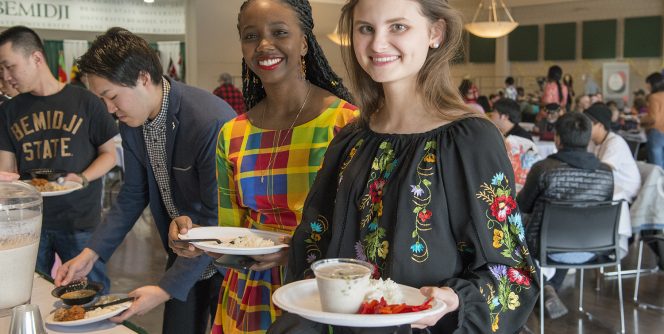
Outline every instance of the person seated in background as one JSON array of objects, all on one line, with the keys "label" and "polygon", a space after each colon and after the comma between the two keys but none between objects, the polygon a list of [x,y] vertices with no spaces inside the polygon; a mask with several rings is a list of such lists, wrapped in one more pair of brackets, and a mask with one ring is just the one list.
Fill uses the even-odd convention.
[{"label": "person seated in background", "polygon": [[560,105],[556,103],[550,103],[545,106],[546,118],[539,121],[534,129],[533,133],[539,136],[539,140],[546,141],[553,141],[555,133],[555,124],[559,117],[562,111]]},{"label": "person seated in background", "polygon": [[[588,117],[580,113],[572,112],[564,115],[555,123],[556,130],[555,141],[558,152],[533,165],[523,188],[517,197],[517,203],[522,212],[529,215],[525,218],[526,237],[527,245],[536,259],[539,254],[539,241],[544,205],[547,200],[561,200],[600,201],[611,200],[613,193],[613,176],[610,166],[603,163],[591,153],[587,152],[586,148],[591,138],[592,124]],[[564,315],[569,311],[558,297],[557,292],[561,287],[568,269],[557,269],[554,276],[545,283],[545,307],[550,317],[554,319]],[[556,261],[571,263],[582,263],[591,259],[588,254],[580,254],[564,253],[550,256]],[[570,178],[577,182],[567,182]]]},{"label": "person seated in background", "polygon": [[641,179],[638,167],[631,151],[626,141],[619,135],[610,131],[611,127],[611,111],[607,106],[602,103],[596,103],[583,113],[589,117],[593,124],[591,140],[588,150],[604,163],[608,164],[612,169],[614,176],[614,195],[620,197],[615,199],[624,199],[630,202],[636,197],[641,186]]},{"label": "person seated in background", "polygon": [[484,113],[485,112],[483,108],[477,101],[479,97],[479,91],[476,85],[472,81],[468,79],[464,79],[458,88],[461,96],[466,104],[475,110],[479,112]]},{"label": "person seated in background", "polygon": [[532,137],[530,133],[519,125],[521,118],[520,106],[513,100],[506,97],[495,102],[492,109],[487,115],[498,127],[505,137],[512,135],[522,137],[532,141]]},{"label": "person seated in background", "polygon": [[486,113],[490,112],[492,108],[492,104],[490,100],[487,96],[483,95],[479,96],[476,102],[481,106],[484,113]]},{"label": "person seated in background", "polygon": [[212,93],[225,101],[233,108],[237,115],[244,114],[246,110],[245,105],[245,101],[242,92],[234,86],[232,80],[232,76],[228,73],[222,73],[219,78],[218,81],[220,85]]},{"label": "person seated in background", "polygon": [[621,114],[616,102],[614,101],[608,101],[605,105],[610,109],[611,113],[611,120],[610,118],[611,124],[611,131],[617,131],[621,129]]},{"label": "person seated in background", "polygon": [[589,96],[587,95],[581,95],[576,98],[575,105],[576,108],[575,111],[580,112],[582,112],[589,108],[591,104],[591,100]]},{"label": "person seated in background", "polygon": [[515,101],[508,98],[499,99],[494,105],[492,110],[487,115],[498,128],[505,137],[507,145],[508,156],[515,174],[515,186],[517,193],[520,191],[533,164],[541,159],[536,146],[532,139],[530,133],[519,125],[521,114],[519,106]]},{"label": "person seated in background", "polygon": [[10,99],[19,94],[19,92],[10,84],[4,79],[4,71],[3,73],[1,69],[0,72],[0,105],[6,101],[10,100]]}]

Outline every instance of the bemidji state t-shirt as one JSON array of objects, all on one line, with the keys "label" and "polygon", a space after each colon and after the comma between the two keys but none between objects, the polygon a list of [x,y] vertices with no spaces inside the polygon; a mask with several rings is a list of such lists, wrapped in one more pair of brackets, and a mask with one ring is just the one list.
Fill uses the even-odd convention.
[{"label": "bemidji state t-shirt", "polygon": [[[114,137],[118,132],[116,123],[101,100],[86,89],[66,84],[60,92],[49,96],[37,96],[27,93],[21,94],[6,102],[0,108],[0,150],[13,152],[16,156],[19,173],[25,180],[30,177],[27,171],[39,168],[47,168],[76,173],[82,172],[97,158],[97,148]],[[95,227],[100,222],[102,184],[100,179],[90,182],[88,187],[65,195],[49,197],[44,197],[43,224],[44,228],[63,230],[83,230]]]}]

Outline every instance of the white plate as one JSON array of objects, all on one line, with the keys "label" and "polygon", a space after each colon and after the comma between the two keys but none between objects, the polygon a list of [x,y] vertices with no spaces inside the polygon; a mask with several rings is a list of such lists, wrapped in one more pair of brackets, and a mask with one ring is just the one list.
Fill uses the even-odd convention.
[{"label": "white plate", "polygon": [[[45,319],[45,323],[51,325],[55,325],[64,327],[79,326],[93,323],[108,319],[114,316],[119,314],[127,309],[131,306],[132,302],[131,301],[120,304],[109,306],[110,307],[118,307],[115,310],[105,313],[98,315],[94,317],[71,321],[54,321],[54,313],[56,312],[51,312]],[[117,294],[118,297],[123,298],[128,296],[125,294]]]},{"label": "white plate", "polygon": [[72,192],[80,189],[83,188],[82,184],[72,181],[65,181],[64,185],[65,189],[56,191],[47,191],[41,192],[42,196],[45,197],[57,196],[71,193]]},{"label": "white plate", "polygon": [[274,241],[275,245],[269,247],[251,248],[225,247],[212,242],[195,242],[191,244],[207,252],[236,255],[260,255],[276,253],[281,249],[289,245],[281,243],[281,238],[287,234],[282,233],[235,227],[199,227],[190,230],[187,235],[179,235],[180,239],[186,240],[189,239],[195,239],[208,238],[219,239],[223,241],[235,239],[237,237],[252,234],[258,237]]},{"label": "white plate", "polygon": [[[326,312],[322,311],[316,279],[309,279],[290,283],[279,288],[273,293],[272,300],[277,306],[286,311],[297,314],[307,319],[324,324],[353,327],[384,327],[410,324],[425,317],[441,312],[447,306],[444,302],[434,301],[432,308],[424,311],[396,314],[346,314]],[[419,289],[399,284],[405,303],[409,305],[420,305],[427,299],[419,291]]]}]

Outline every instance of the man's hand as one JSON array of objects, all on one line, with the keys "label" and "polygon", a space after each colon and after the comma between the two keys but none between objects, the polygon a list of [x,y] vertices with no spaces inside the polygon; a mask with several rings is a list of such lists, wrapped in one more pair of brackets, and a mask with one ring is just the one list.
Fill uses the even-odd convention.
[{"label": "man's hand", "polygon": [[78,255],[69,261],[60,266],[56,274],[55,280],[54,282],[56,286],[66,285],[74,281],[82,279],[92,270],[94,264],[99,257],[94,251],[89,248],[84,248],[84,250]]},{"label": "man's hand", "polygon": [[120,323],[135,315],[143,315],[157,306],[169,300],[170,299],[170,295],[160,287],[151,285],[147,286],[141,287],[129,293],[128,296],[135,298],[130,308],[119,315],[111,318],[110,320],[116,323]]},{"label": "man's hand", "polygon": [[448,313],[456,311],[459,306],[459,297],[450,287],[421,287],[420,292],[428,298],[433,298],[438,301],[444,302],[447,306],[441,312],[419,320],[411,325],[414,328],[418,328],[422,329],[430,326],[434,326],[442,317]]},{"label": "man's hand", "polygon": [[[259,262],[259,263],[252,265],[249,269],[256,271],[261,271],[269,269],[276,266],[283,266],[287,264],[289,255],[290,249],[289,247],[285,247],[278,252],[271,254],[250,256],[255,260]],[[290,244],[291,240],[291,236],[285,236],[281,238],[281,243],[286,244]]]},{"label": "man's hand", "polygon": [[179,243],[173,242],[173,240],[179,240],[179,234],[184,235],[188,233],[190,229],[198,227],[198,225],[193,224],[191,220],[188,216],[181,216],[172,220],[172,221],[169,227],[169,232],[168,237],[169,241],[169,245],[173,252],[180,256],[191,258],[199,256],[204,253],[189,243]]}]

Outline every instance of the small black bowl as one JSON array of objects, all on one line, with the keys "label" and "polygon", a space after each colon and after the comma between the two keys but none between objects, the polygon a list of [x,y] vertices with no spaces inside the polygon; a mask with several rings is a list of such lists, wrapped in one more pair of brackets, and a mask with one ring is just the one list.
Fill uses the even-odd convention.
[{"label": "small black bowl", "polygon": [[[99,293],[103,289],[103,285],[101,283],[93,282],[88,281],[86,285],[78,284],[71,286],[63,286],[55,288],[52,292],[52,296],[59,298],[67,305],[82,305],[88,303],[94,299]],[[84,291],[92,291],[86,294]],[[69,293],[71,297],[64,295]]]},{"label": "small black bowl", "polygon": [[32,179],[38,178],[45,179],[50,182],[56,181],[61,177],[65,177],[68,173],[63,170],[42,168],[38,169],[34,169],[24,172]]}]

